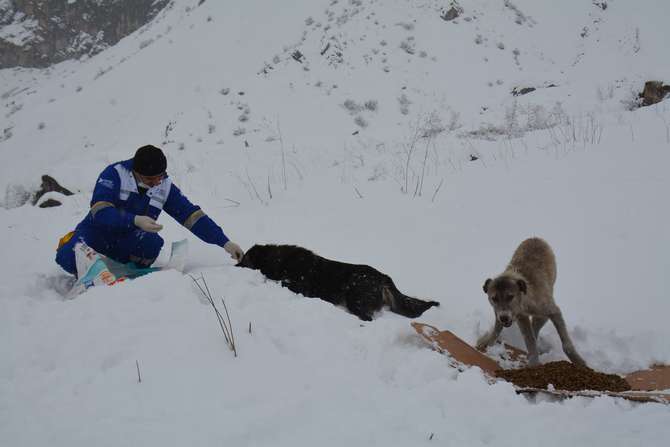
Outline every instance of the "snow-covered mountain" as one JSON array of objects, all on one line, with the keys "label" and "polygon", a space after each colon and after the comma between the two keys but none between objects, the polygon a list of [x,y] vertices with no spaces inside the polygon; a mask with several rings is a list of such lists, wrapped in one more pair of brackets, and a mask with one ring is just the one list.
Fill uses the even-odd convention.
[{"label": "snow-covered mountain", "polygon": [[147,23],[163,8],[171,3],[167,0],[0,0],[0,68],[7,68],[19,66],[43,68],[67,59],[84,58],[102,51]]},{"label": "snow-covered mountain", "polygon": [[[419,319],[473,341],[491,324],[492,312],[481,289],[484,279],[502,271],[519,241],[536,234],[552,244],[558,259],[557,297],[579,352],[597,370],[622,373],[669,361],[670,228],[664,198],[670,186],[670,102],[639,108],[638,96],[647,80],[670,81],[670,64],[666,59],[668,3],[660,1],[506,1],[297,0],[292,2],[175,0],[150,23],[96,56],[43,69],[0,69],[0,189],[3,261],[0,307],[0,441],[12,446],[53,445],[417,445],[436,442],[446,445],[660,445],[668,435],[668,407],[603,398],[529,402],[506,383],[489,384],[479,370],[460,371],[419,341],[407,319],[385,311],[369,324],[323,301],[301,297],[251,271],[236,268],[223,250],[202,243],[168,217],[161,217],[164,240],[191,239],[187,274],[205,277],[214,294],[227,300],[239,356],[227,350],[214,313],[189,276],[170,270],[107,288],[92,289],[74,301],[62,298],[68,279],[54,262],[56,242],[86,214],[94,181],[105,164],[131,157],[138,146],[155,143],[167,152],[169,174],[190,199],[202,206],[242,248],[269,242],[299,244],[331,259],[371,265],[391,276],[402,292],[442,302]],[[28,201],[46,173],[76,194],[66,197],[50,192],[63,206],[41,209]],[[556,331],[548,326],[542,332],[543,362],[564,358]],[[523,346],[516,328],[504,331],[504,340]]]}]

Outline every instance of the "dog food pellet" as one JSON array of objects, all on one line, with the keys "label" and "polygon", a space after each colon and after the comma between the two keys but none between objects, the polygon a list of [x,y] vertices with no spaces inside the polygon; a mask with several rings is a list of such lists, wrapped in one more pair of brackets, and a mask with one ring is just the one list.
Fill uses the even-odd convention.
[{"label": "dog food pellet", "polygon": [[576,365],[567,361],[558,361],[532,367],[496,371],[496,375],[520,387],[547,389],[550,384],[557,390],[576,391],[586,390],[620,392],[630,390],[630,386],[621,376],[597,372],[587,367]]}]

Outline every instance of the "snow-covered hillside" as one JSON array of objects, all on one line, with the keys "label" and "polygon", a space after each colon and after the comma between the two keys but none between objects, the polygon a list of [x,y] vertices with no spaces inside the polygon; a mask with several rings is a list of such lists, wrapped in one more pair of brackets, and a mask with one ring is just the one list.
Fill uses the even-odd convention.
[{"label": "snow-covered hillside", "polygon": [[[164,147],[172,180],[245,249],[256,243],[292,243],[339,261],[369,264],[390,275],[404,293],[441,302],[419,320],[452,331],[472,342],[489,327],[493,314],[480,287],[486,278],[499,273],[523,238],[541,235],[555,248],[558,264],[556,295],[579,353],[596,369],[619,374],[669,361],[670,215],[665,199],[670,188],[670,101],[635,109],[636,97],[647,80],[670,80],[670,63],[666,59],[668,3],[660,1],[473,1],[327,0],[268,1],[176,0],[151,23],[90,60],[65,62],[45,70],[0,70],[0,221],[4,254],[0,294],[0,445],[399,445],[663,445],[670,434],[668,406],[620,401],[609,398],[529,401],[504,382],[490,385],[478,370],[459,371],[418,339],[406,318],[385,311],[369,324],[323,301],[298,296],[250,270],[236,268],[224,250],[204,244],[168,217],[161,217],[164,240],[190,239],[187,274],[205,277],[214,294],[227,300],[240,355],[228,351],[214,314],[189,276],[170,270],[107,288],[91,289],[75,300],[63,300],[68,277],[54,262],[56,243],[87,213],[94,180],[106,164],[131,157],[137,147],[149,143]],[[63,206],[43,209],[24,202],[46,173],[76,194],[59,198]],[[548,326],[542,331],[543,362],[564,358],[556,331]],[[504,340],[523,346],[517,328],[503,331]],[[443,18],[453,6],[462,12],[453,21]]]}]

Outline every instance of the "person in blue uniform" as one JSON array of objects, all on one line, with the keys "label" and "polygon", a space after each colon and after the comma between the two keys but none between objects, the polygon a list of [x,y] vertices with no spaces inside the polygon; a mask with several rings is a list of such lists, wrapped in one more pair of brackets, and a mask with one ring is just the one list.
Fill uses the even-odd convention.
[{"label": "person in blue uniform", "polygon": [[221,228],[199,207],[188,200],[166,174],[167,160],[162,150],[154,146],[147,145],[139,148],[132,159],[111,164],[104,169],[97,179],[90,204],[89,212],[76,228],[61,239],[56,256],[56,262],[69,273],[77,275],[74,248],[77,242],[82,241],[99,253],[121,263],[133,262],[140,267],[149,267],[156,259],[165,241],[157,234],[163,227],[156,221],[163,210],[203,241],[220,246],[234,259],[239,262],[244,255],[243,250],[226,236]]}]

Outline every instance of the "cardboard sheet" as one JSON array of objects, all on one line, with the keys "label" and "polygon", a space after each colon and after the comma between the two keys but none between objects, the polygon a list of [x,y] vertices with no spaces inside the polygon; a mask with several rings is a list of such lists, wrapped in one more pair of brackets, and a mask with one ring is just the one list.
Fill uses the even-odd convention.
[{"label": "cardboard sheet", "polygon": [[[641,402],[654,402],[666,404],[670,404],[670,393],[662,393],[657,391],[670,389],[670,365],[656,365],[649,369],[637,371],[625,376],[626,381],[631,385],[632,391],[616,393],[612,392],[582,391],[549,390],[532,388],[518,388],[516,393],[525,394],[544,394],[564,398],[576,396],[593,397],[605,395]],[[441,331],[432,326],[416,322],[410,323],[420,336],[439,352],[447,354],[456,361],[465,365],[478,367],[491,377],[496,377],[495,371],[501,368],[494,359],[477,350],[448,330]],[[526,353],[516,348],[505,346],[512,356],[523,357]]]}]

